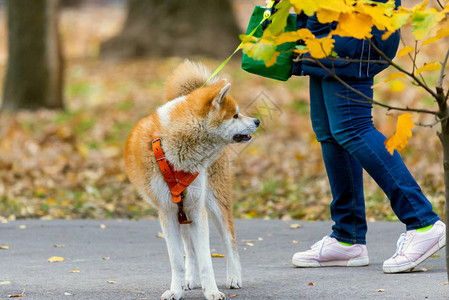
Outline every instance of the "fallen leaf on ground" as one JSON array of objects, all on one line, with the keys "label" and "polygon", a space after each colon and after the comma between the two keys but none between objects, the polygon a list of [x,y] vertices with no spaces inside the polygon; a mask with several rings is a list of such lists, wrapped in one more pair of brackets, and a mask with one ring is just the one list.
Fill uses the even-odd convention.
[{"label": "fallen leaf on ground", "polygon": [[449,285],[449,282],[441,282],[440,285]]},{"label": "fallen leaf on ground", "polygon": [[101,229],[105,229],[106,227],[106,225],[105,224],[101,224],[100,227]]},{"label": "fallen leaf on ground", "polygon": [[377,292],[385,292],[385,289],[378,289]]},{"label": "fallen leaf on ground", "polygon": [[440,257],[440,255],[432,255],[429,257]]},{"label": "fallen leaf on ground", "polygon": [[103,257],[102,260],[110,260],[110,257]]},{"label": "fallen leaf on ground", "polygon": [[254,244],[249,242],[247,242],[242,245],[244,246],[254,246]]},{"label": "fallen leaf on ground", "polygon": [[76,269],[74,269],[69,272],[73,273],[80,273],[80,270]]},{"label": "fallen leaf on ground", "polygon": [[225,255],[221,254],[212,253],[211,256],[214,257],[225,257]]},{"label": "fallen leaf on ground", "polygon": [[26,287],[25,287],[22,292],[21,294],[17,295],[9,295],[9,298],[21,298],[23,295],[25,291]]},{"label": "fallen leaf on ground", "polygon": [[259,237],[258,240],[261,241],[264,239],[261,237]]},{"label": "fallen leaf on ground", "polygon": [[0,246],[0,250],[9,250],[9,246],[5,245],[6,246]]},{"label": "fallen leaf on ground", "polygon": [[115,281],[107,280],[109,281],[105,281],[109,284],[114,284],[117,282]]},{"label": "fallen leaf on ground", "polygon": [[163,233],[159,232],[158,233],[156,236],[158,238],[164,238],[164,237]]},{"label": "fallen leaf on ground", "polygon": [[235,294],[229,296],[230,298],[234,298],[238,296]]},{"label": "fallen leaf on ground", "polygon": [[253,242],[256,240],[252,239],[242,239],[242,242]]},{"label": "fallen leaf on ground", "polygon": [[300,242],[295,240],[294,240],[292,241],[294,244],[298,244]]},{"label": "fallen leaf on ground", "polygon": [[303,227],[302,226],[302,225],[298,223],[293,223],[295,224],[291,224],[290,227],[291,229],[295,229]]},{"label": "fallen leaf on ground", "polygon": [[68,292],[65,292],[64,295],[67,296],[72,296],[74,295]]},{"label": "fallen leaf on ground", "polygon": [[64,260],[64,258],[62,257],[52,256],[54,257],[50,257],[48,260],[48,262],[63,262]]},{"label": "fallen leaf on ground", "polygon": [[316,285],[312,282],[309,282],[308,284],[309,286],[313,286]]},{"label": "fallen leaf on ground", "polygon": [[58,248],[63,248],[66,246],[62,244],[56,244],[54,245],[53,246],[53,247]]},{"label": "fallen leaf on ground", "polygon": [[7,285],[12,283],[9,281],[2,281],[1,280],[0,285]]},{"label": "fallen leaf on ground", "polygon": [[22,229],[26,229],[26,225],[21,225],[17,228]]}]

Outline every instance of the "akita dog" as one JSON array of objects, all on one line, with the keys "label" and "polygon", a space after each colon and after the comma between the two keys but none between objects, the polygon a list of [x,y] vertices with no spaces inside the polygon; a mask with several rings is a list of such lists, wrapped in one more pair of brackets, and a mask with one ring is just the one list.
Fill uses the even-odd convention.
[{"label": "akita dog", "polygon": [[[213,220],[221,236],[227,261],[227,288],[238,288],[242,286],[240,261],[236,244],[232,211],[232,174],[226,149],[227,145],[234,143],[248,142],[259,125],[260,120],[242,115],[235,100],[227,95],[231,85],[227,81],[214,78],[207,83],[210,73],[203,65],[185,61],[174,72],[168,79],[166,85],[166,103],[158,108],[154,113],[138,122],[131,132],[126,144],[125,155],[126,170],[131,181],[137,188],[143,198],[158,209],[161,226],[167,245],[172,273],[171,288],[162,294],[161,299],[181,299],[184,290],[195,288],[200,281],[206,299],[224,299],[225,295],[218,290],[215,280],[209,243],[208,212]],[[183,244],[185,253],[185,262],[183,254]]]}]

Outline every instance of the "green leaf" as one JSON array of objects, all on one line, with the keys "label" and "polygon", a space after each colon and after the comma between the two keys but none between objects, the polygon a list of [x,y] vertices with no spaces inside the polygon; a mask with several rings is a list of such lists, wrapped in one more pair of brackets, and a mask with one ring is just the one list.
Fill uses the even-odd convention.
[{"label": "green leaf", "polygon": [[278,35],[285,31],[284,30],[284,29],[287,23],[287,19],[289,15],[289,11],[291,7],[291,4],[289,0],[284,0],[276,6],[277,11],[269,18],[273,21],[272,22],[268,27],[268,28],[271,32],[274,35]]},{"label": "green leaf", "polygon": [[420,40],[427,36],[431,29],[437,25],[444,17],[444,13],[439,12],[434,9],[431,9],[423,11],[414,11],[412,19],[413,25],[413,31],[412,29],[413,34],[417,40]]}]

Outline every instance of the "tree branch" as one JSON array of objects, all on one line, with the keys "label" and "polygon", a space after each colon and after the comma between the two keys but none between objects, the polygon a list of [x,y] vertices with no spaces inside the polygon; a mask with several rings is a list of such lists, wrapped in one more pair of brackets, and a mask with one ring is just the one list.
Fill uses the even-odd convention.
[{"label": "tree branch", "polygon": [[414,123],[418,126],[424,127],[428,127],[432,128],[436,125],[437,125],[442,122],[448,119],[449,119],[449,116],[444,117],[440,119],[437,115],[436,118],[437,120],[433,123],[428,124],[418,123]]},{"label": "tree branch", "polygon": [[418,83],[418,85],[422,87],[436,99],[438,98],[437,94],[418,78],[416,77],[414,73],[411,73],[392,61],[392,60],[383,53],[370,39],[366,39],[380,56],[390,64],[398,70],[402,72],[410,77]]},{"label": "tree branch", "polygon": [[371,103],[388,109],[389,110],[407,111],[421,113],[425,113],[429,114],[438,115],[439,112],[425,109],[418,109],[406,107],[397,107],[385,104],[377,101],[367,96],[358,90],[354,88],[348,84],[341,78],[334,73],[336,72],[332,72],[326,67],[317,59],[313,58],[314,62],[320,66],[324,70],[332,77],[348,89],[365,99],[365,101],[357,100],[353,99],[340,95],[338,96],[340,97],[361,103]]},{"label": "tree branch", "polygon": [[385,108],[388,110],[406,111],[409,112],[421,113],[432,114],[437,115],[437,112],[424,109],[405,107],[397,107],[385,104],[377,101],[368,97],[371,101],[366,101],[354,99],[350,97],[347,97],[337,93],[336,95],[344,99],[359,103],[371,103]]},{"label": "tree branch", "polygon": [[[326,57],[326,60],[332,61],[347,62],[355,62],[370,63],[374,63],[388,65],[390,64],[388,62],[384,60],[380,60],[356,59],[343,58],[331,57]],[[294,62],[307,61],[315,62],[314,61],[314,60],[309,58],[299,57],[293,59]]]},{"label": "tree branch", "polygon": [[436,0],[441,9],[444,9],[444,7],[441,3],[440,0]]},{"label": "tree branch", "polygon": [[448,61],[449,55],[449,49],[448,47],[444,61],[442,65],[440,76],[439,83],[438,87],[443,88],[443,80],[445,76],[445,75],[444,71]]}]

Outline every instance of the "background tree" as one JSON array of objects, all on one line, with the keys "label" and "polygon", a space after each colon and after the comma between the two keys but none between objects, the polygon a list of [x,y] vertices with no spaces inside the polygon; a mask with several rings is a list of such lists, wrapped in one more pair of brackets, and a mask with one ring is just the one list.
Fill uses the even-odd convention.
[{"label": "background tree", "polygon": [[[441,125],[440,130],[437,134],[442,144],[445,191],[446,224],[449,224],[449,111],[447,102],[449,98],[449,88],[445,79],[445,70],[448,65],[449,55],[449,48],[443,53],[435,53],[435,58],[443,61],[431,61],[421,65],[417,65],[417,58],[421,47],[434,43],[449,35],[449,1],[436,0],[435,7],[427,8],[428,0],[422,1],[412,8],[399,7],[395,9],[395,0],[384,3],[368,1],[347,2],[343,0],[318,0],[314,1],[292,0],[285,0],[276,7],[280,10],[270,18],[274,21],[264,32],[261,38],[243,36],[243,51],[255,59],[264,60],[267,66],[274,64],[279,53],[276,49],[278,45],[303,39],[305,46],[298,46],[293,51],[302,54],[310,53],[304,60],[309,60],[316,63],[333,78],[369,102],[391,110],[407,112],[398,117],[396,133],[390,138],[386,140],[385,145],[390,152],[404,148],[412,134],[410,129],[415,126],[408,112],[433,115],[436,121],[431,124],[417,124],[430,127]],[[333,51],[333,42],[332,35],[346,36],[366,40],[379,55],[381,59],[376,62],[388,64],[397,70],[385,82],[399,78],[409,79],[411,85],[422,89],[435,100],[435,110],[418,108],[394,106],[377,101],[368,97],[347,84],[332,68],[322,63],[320,59],[339,61],[361,61],[337,57]],[[399,51],[398,56],[408,55],[411,60],[411,68],[404,67],[393,61],[382,52],[371,39],[372,28],[376,27],[380,30],[385,31],[384,38],[388,37],[393,32],[407,26],[411,29],[415,40],[413,46],[405,46]],[[326,36],[318,39],[307,29],[301,29],[291,32],[283,32],[287,16],[292,6],[298,14],[302,12],[309,16],[316,14],[321,23],[339,22],[337,27]],[[427,83],[422,72],[440,71],[434,87]],[[446,263],[449,278],[449,247],[446,247]],[[449,240],[449,226],[446,230],[446,240]]]},{"label": "background tree", "polygon": [[2,109],[11,110],[28,109],[35,110],[41,108],[63,108],[62,88],[63,84],[62,76],[63,72],[61,48],[57,26],[58,22],[58,0],[7,0],[8,30],[9,55],[7,65],[7,73],[5,81]]},{"label": "background tree", "polygon": [[203,55],[220,58],[228,56],[239,43],[238,38],[239,30],[235,20],[230,0],[144,0],[128,0],[128,11],[127,18],[121,33],[117,36],[101,44],[101,56],[108,58],[127,58],[143,56],[157,56],[161,57],[172,56],[178,56],[185,57],[195,55]]}]

